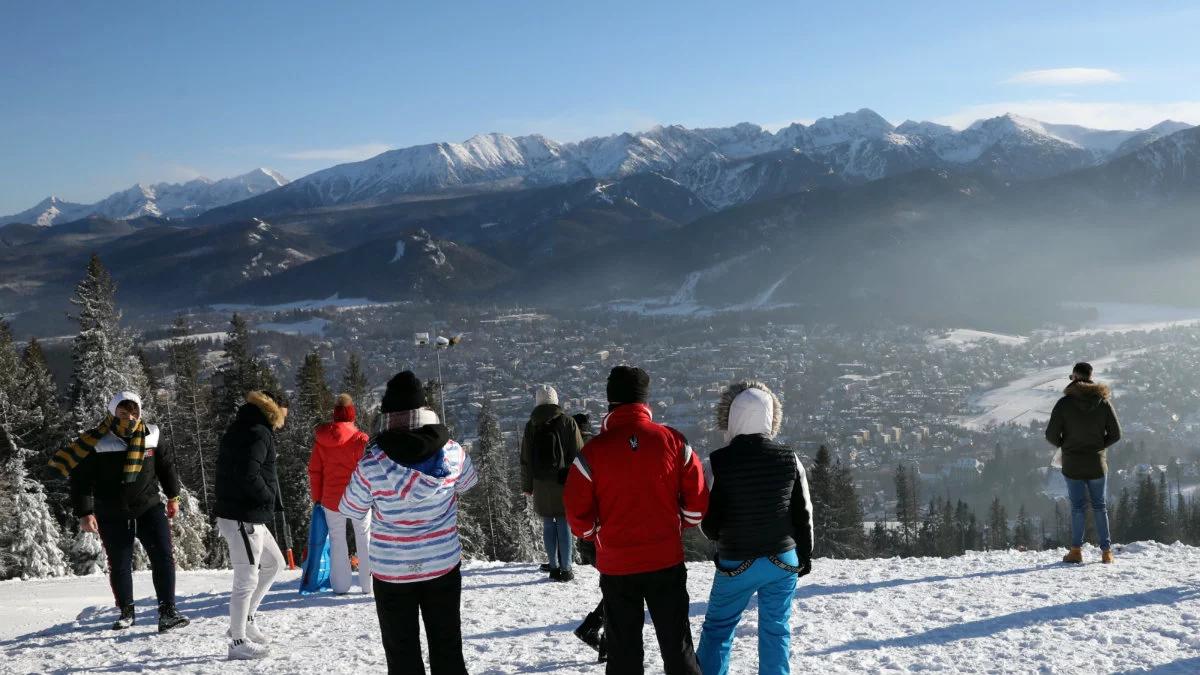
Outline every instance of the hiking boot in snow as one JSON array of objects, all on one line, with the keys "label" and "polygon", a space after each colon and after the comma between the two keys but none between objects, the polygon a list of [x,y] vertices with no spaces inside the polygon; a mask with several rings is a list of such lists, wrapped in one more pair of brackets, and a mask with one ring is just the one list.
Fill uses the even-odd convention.
[{"label": "hiking boot in snow", "polygon": [[269,654],[269,648],[264,645],[257,644],[249,640],[233,640],[230,645],[228,651],[228,658],[231,660],[250,660],[263,658]]},{"label": "hiking boot in snow", "polygon": [[1102,552],[1102,557],[1101,562],[1105,564],[1110,564],[1114,562],[1114,556],[1111,550],[1106,550]]},{"label": "hiking boot in snow", "polygon": [[549,579],[553,581],[559,581],[562,573],[560,569],[556,568],[549,569]]},{"label": "hiking boot in snow", "polygon": [[[246,639],[258,644],[264,645],[269,644],[271,640],[257,625],[253,616],[249,616],[247,620],[245,631]],[[232,638],[231,629],[227,629],[226,636]]]},{"label": "hiking boot in snow", "polygon": [[173,603],[162,602],[159,606],[158,632],[162,633],[189,625],[190,621],[186,617],[179,613]]},{"label": "hiking boot in snow", "polygon": [[539,566],[540,571],[545,572],[551,572],[554,568],[548,563],[544,563]]},{"label": "hiking boot in snow", "polygon": [[133,605],[128,605],[120,608],[120,616],[112,625],[112,630],[122,630],[130,628],[135,623],[135,614]]},{"label": "hiking boot in snow", "polygon": [[555,580],[559,582],[570,582],[574,580],[574,575],[572,571],[568,570],[561,570]]},{"label": "hiking boot in snow", "polygon": [[1064,556],[1063,561],[1064,563],[1075,564],[1081,564],[1083,561],[1082,550],[1078,547],[1072,547],[1068,553]]},{"label": "hiking boot in snow", "polygon": [[608,651],[607,638],[606,634],[602,631],[599,638],[598,657],[598,663],[606,663],[608,660]]},{"label": "hiking boot in snow", "polygon": [[593,649],[599,652],[602,644],[603,619],[593,612],[587,616],[583,622],[574,631],[575,636]]}]

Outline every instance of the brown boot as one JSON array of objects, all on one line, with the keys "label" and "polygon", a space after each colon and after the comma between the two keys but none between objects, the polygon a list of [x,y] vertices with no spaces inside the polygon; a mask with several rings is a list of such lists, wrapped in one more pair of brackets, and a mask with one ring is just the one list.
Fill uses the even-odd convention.
[{"label": "brown boot", "polygon": [[1101,562],[1105,564],[1110,564],[1114,562],[1114,556],[1111,550],[1106,550],[1102,552],[1102,557]]},{"label": "brown boot", "polygon": [[1078,547],[1072,547],[1069,552],[1069,553],[1064,556],[1063,561],[1064,563],[1077,564],[1081,564],[1083,561],[1082,550]]}]

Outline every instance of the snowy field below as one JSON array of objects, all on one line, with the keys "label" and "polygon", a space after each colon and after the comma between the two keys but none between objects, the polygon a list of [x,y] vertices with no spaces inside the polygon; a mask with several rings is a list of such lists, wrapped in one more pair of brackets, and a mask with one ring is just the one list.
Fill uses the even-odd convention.
[{"label": "snowy field below", "polygon": [[[813,574],[801,581],[793,616],[792,672],[1112,673],[1117,672],[1200,673],[1200,548],[1137,543],[1122,550],[1116,565],[1065,566],[1058,562],[1061,552],[1019,553],[976,553],[953,559],[886,559],[859,561],[817,561]],[[105,579],[98,577],[0,582],[0,671],[8,673],[136,672],[150,670],[202,673],[374,673],[386,670],[372,600],[361,595],[299,597],[296,573],[289,573],[264,601],[259,620],[276,638],[272,655],[259,663],[225,661],[228,571],[180,572],[178,603],[194,624],[173,634],[157,635],[148,573],[137,574],[138,625],[123,634],[107,630],[114,616]],[[463,611],[464,650],[472,673],[599,673],[603,669],[570,632],[598,600],[597,574],[585,566],[573,584],[548,583],[534,565],[467,563],[464,574]],[[737,632],[731,673],[756,673],[756,612],[752,605]],[[693,633],[698,637],[713,572],[707,564],[689,566]],[[647,673],[662,671],[652,629],[646,628]]]}]

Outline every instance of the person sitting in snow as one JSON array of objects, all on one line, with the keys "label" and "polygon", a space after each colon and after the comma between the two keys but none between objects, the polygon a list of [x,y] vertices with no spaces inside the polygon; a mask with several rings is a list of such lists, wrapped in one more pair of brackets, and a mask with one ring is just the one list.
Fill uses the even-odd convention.
[{"label": "person sitting in snow", "polygon": [[352,475],[339,505],[339,511],[353,519],[372,518],[370,558],[377,612],[389,673],[424,673],[418,619],[423,620],[429,647],[430,668],[434,675],[466,673],[461,634],[461,545],[457,530],[458,496],[473,487],[479,479],[468,454],[450,435],[434,411],[428,408],[420,380],[408,370],[391,378],[381,403],[381,431],[374,437]]},{"label": "person sitting in snow", "polygon": [[565,414],[559,405],[557,391],[549,385],[539,385],[535,391],[535,406],[525,427],[520,447],[520,475],[524,494],[533,499],[534,510],[543,520],[544,545],[549,561],[543,568],[554,581],[569,582],[574,578],[572,568],[573,556],[571,532],[566,521],[562,495],[568,468],[583,445],[582,437],[573,418]]},{"label": "person sitting in snow", "polygon": [[219,443],[215,482],[217,527],[227,544],[234,573],[230,600],[229,659],[255,659],[265,657],[269,652],[269,637],[257,626],[255,615],[262,600],[285,563],[283,554],[267,526],[274,521],[276,512],[283,508],[276,469],[275,433],[283,428],[289,409],[281,394],[251,390]]},{"label": "person sitting in snow", "polygon": [[346,518],[338,509],[344,491],[363,454],[369,437],[355,426],[356,411],[351,395],[343,393],[337,397],[333,413],[333,421],[317,426],[314,433],[315,438],[308,467],[312,499],[323,508],[330,535],[330,554],[331,558],[330,581],[333,593],[346,594],[351,587],[351,568],[346,535],[346,523],[349,522],[353,530],[359,564],[358,579],[360,588],[364,594],[372,594],[370,559],[368,553],[369,519]]},{"label": "person sitting in snow", "polygon": [[1045,434],[1047,440],[1061,451],[1063,475],[1066,481],[1072,512],[1071,524],[1072,538],[1070,550],[1062,560],[1066,563],[1078,564],[1083,562],[1082,549],[1085,533],[1086,509],[1090,503],[1104,563],[1113,563],[1109,523],[1106,506],[1107,468],[1106,450],[1121,439],[1121,430],[1111,399],[1110,387],[1092,381],[1093,368],[1089,363],[1082,362],[1075,365],[1064,393],[1053,409]]},{"label": "person sitting in snow", "polygon": [[709,509],[700,527],[717,548],[716,569],[697,653],[701,668],[706,675],[723,675],[728,672],[734,632],[750,599],[757,594],[759,618],[758,625],[759,674],[784,675],[789,672],[790,617],[797,580],[810,572],[813,546],[813,513],[805,469],[795,453],[775,440],[782,422],[780,401],[767,386],[754,380],[730,384],[723,392],[717,410],[717,428],[724,431],[726,446],[711,453],[712,480]]},{"label": "person sitting in snow", "polygon": [[709,500],[701,462],[681,432],[653,422],[649,399],[649,375],[640,368],[619,366],[611,370],[606,387],[610,408],[600,433],[583,448],[570,469],[564,493],[567,517],[575,535],[596,543],[609,653],[607,673],[643,673],[643,629],[647,605],[657,634],[666,673],[700,674],[690,633],[687,570],[684,564],[683,530],[700,524]]},{"label": "person sitting in snow", "polygon": [[[82,531],[99,533],[108,558],[110,583],[120,615],[111,628],[118,630],[130,628],[135,622],[132,571],[135,538],[140,541],[150,561],[159,614],[158,631],[163,632],[188,625],[189,620],[177,611],[175,601],[175,569],[169,520],[177,516],[180,488],[171,452],[161,445],[159,428],[142,420],[142,402],[137,393],[126,391],[113,396],[108,407],[108,415],[94,428],[84,433],[72,444],[56,453],[49,464],[70,478],[70,495]],[[164,507],[159,495],[159,486],[169,499]]]}]

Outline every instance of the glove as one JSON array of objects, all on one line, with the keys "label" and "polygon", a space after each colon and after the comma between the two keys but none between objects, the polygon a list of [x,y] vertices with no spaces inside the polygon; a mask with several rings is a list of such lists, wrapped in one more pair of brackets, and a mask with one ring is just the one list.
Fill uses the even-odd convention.
[{"label": "glove", "polygon": [[798,560],[800,571],[797,577],[804,577],[811,573],[812,567],[811,558],[806,557]]}]

